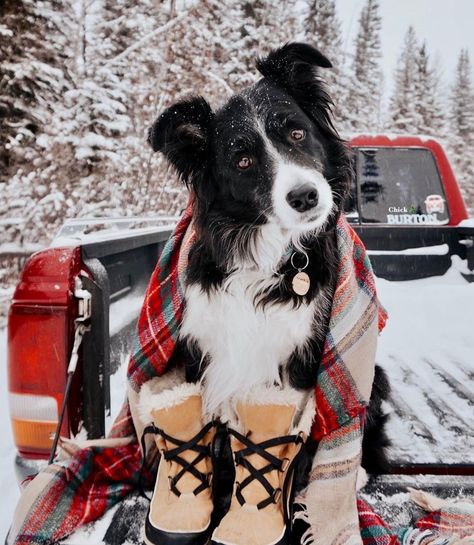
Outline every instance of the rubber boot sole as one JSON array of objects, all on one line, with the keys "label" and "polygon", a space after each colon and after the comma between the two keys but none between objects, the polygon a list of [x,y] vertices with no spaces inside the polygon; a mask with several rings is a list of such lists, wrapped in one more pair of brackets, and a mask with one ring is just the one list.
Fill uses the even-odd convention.
[{"label": "rubber boot sole", "polygon": [[208,542],[213,529],[210,528],[202,532],[191,532],[187,533],[175,532],[170,532],[158,529],[152,525],[147,514],[143,535],[144,542],[148,545],[206,545]]}]

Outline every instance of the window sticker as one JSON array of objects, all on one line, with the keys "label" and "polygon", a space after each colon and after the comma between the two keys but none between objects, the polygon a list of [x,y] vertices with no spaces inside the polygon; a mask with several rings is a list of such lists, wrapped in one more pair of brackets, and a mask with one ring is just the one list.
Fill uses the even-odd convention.
[{"label": "window sticker", "polygon": [[409,224],[415,225],[422,224],[441,224],[446,222],[437,218],[437,213],[424,214],[408,213],[406,214],[387,214],[387,224],[402,224],[404,225]]},{"label": "window sticker", "polygon": [[417,148],[358,148],[355,163],[357,189],[352,207],[346,210],[347,213],[357,207],[360,215],[358,219],[362,224],[384,223],[394,225],[424,225],[449,223],[449,212],[436,162],[430,150]]},{"label": "window sticker", "polygon": [[427,196],[424,202],[427,214],[437,213],[443,214],[445,210],[445,202],[442,196],[437,194]]}]

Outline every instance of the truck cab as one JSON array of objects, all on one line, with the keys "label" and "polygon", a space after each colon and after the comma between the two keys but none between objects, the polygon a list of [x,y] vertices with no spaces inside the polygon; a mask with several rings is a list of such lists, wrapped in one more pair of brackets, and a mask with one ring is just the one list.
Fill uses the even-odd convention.
[{"label": "truck cab", "polygon": [[369,251],[370,258],[377,276],[391,280],[405,280],[442,275],[450,268],[452,254],[468,259],[470,269],[474,269],[472,246],[472,228],[469,224],[467,210],[458,184],[446,154],[440,143],[433,138],[418,136],[389,136],[381,135],[369,136],[359,135],[350,140],[353,156],[355,174],[350,196],[346,204],[346,214],[349,221],[360,236]]}]

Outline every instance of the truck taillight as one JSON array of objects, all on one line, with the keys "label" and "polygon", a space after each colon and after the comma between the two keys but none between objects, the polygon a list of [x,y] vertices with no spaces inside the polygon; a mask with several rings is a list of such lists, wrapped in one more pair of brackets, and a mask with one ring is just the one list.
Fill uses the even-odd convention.
[{"label": "truck taillight", "polygon": [[[55,247],[42,250],[28,257],[13,296],[8,318],[8,343],[7,347],[9,394],[12,430],[19,453],[24,458],[48,458],[65,391],[67,369],[74,336],[75,319],[78,315],[78,300],[75,295],[77,279],[84,270],[80,247]],[[79,398],[81,379],[80,372],[71,393],[60,435],[67,436],[78,431],[82,409]]]},{"label": "truck taillight", "polygon": [[21,450],[31,448],[48,451],[51,447],[51,437],[55,430],[58,420],[58,413],[57,400],[53,397],[28,394],[18,394],[10,394],[9,400],[13,434],[17,447]]},{"label": "truck taillight", "polygon": [[[10,405],[12,428],[15,442],[20,453],[30,456],[46,456],[51,447],[53,435],[58,421],[58,416],[64,392],[67,362],[68,332],[67,314],[66,309],[59,307],[43,307],[39,305],[14,304],[10,308],[8,334],[8,358]],[[68,418],[63,423],[62,435],[68,435]]]}]

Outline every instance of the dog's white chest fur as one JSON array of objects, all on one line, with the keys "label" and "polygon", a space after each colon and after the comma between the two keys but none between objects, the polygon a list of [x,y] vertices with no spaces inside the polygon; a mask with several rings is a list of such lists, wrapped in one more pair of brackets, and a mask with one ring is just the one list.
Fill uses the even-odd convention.
[{"label": "dog's white chest fur", "polygon": [[181,337],[189,336],[197,341],[204,356],[208,356],[210,361],[204,375],[205,404],[209,411],[213,411],[223,402],[235,394],[242,395],[252,386],[280,382],[279,367],[286,362],[295,349],[304,346],[311,334],[314,315],[314,304],[302,304],[297,310],[290,304],[280,304],[270,303],[263,308],[255,305],[253,296],[260,291],[265,281],[255,272],[238,272],[227,282],[223,288],[208,295],[197,285],[188,286],[185,293],[186,305],[181,331]]}]

